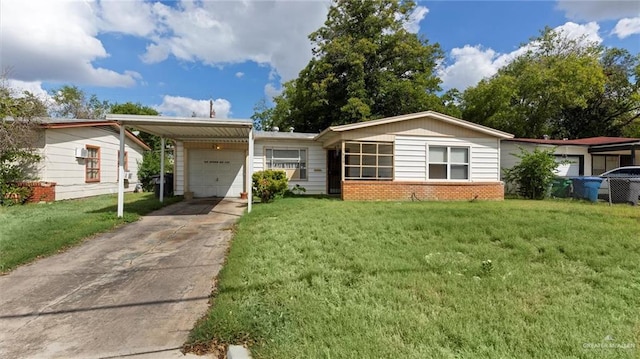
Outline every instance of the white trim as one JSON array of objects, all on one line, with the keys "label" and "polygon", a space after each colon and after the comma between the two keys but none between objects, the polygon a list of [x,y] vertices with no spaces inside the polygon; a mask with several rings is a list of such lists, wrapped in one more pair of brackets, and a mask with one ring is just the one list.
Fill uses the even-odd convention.
[{"label": "white trim", "polygon": [[248,155],[249,159],[246,171],[247,171],[246,182],[248,197],[247,211],[249,214],[252,210],[252,203],[253,199],[252,192],[252,180],[253,168],[254,152],[254,148],[253,129],[250,129],[248,136]]},{"label": "white trim", "polygon": [[[468,145],[459,145],[439,144],[431,145],[428,143],[426,143],[426,150],[425,157],[426,163],[425,174],[426,176],[425,181],[430,182],[446,181],[447,182],[460,182],[464,183],[468,182],[472,182],[471,173],[472,175],[472,146]],[[447,161],[444,163],[446,166],[446,179],[433,179],[429,178],[429,166],[431,163],[429,157],[429,147],[442,147],[446,148]],[[451,153],[451,148],[463,148],[467,149],[467,153],[468,161],[466,164],[467,168],[467,179],[450,179],[451,174],[450,168],[452,164],[455,165],[466,165],[461,163],[450,163]],[[434,163],[437,164],[444,164],[442,163]]]},{"label": "white trim", "polygon": [[124,204],[124,164],[125,142],[125,134],[126,130],[124,125],[120,125],[119,142],[119,150],[118,179],[118,193],[117,218],[123,218]]}]

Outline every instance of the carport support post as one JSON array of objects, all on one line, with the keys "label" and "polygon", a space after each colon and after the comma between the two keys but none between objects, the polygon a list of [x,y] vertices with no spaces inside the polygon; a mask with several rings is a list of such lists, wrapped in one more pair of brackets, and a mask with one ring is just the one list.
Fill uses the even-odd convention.
[{"label": "carport support post", "polygon": [[248,194],[247,199],[248,197],[247,210],[249,214],[252,209],[252,182],[253,166],[254,148],[253,133],[253,129],[251,128],[248,135],[248,152],[249,162],[247,167],[246,186]]},{"label": "carport support post", "polygon": [[165,138],[161,136],[161,142],[160,163],[160,186],[159,201],[162,203],[164,199],[164,172],[165,150]]},{"label": "carport support post", "polygon": [[118,219],[123,217],[124,195],[124,172],[125,138],[125,133],[126,129],[124,124],[120,124],[119,143],[118,166],[118,194],[117,215]]}]

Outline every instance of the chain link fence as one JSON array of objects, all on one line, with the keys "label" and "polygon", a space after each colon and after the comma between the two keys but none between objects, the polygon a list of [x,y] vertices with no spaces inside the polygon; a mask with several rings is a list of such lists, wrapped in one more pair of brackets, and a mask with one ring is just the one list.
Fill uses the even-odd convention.
[{"label": "chain link fence", "polygon": [[605,178],[602,183],[599,192],[599,198],[606,200],[611,204],[622,203],[626,203],[634,205],[637,205],[640,197],[640,177],[621,177],[618,176],[614,177]]}]

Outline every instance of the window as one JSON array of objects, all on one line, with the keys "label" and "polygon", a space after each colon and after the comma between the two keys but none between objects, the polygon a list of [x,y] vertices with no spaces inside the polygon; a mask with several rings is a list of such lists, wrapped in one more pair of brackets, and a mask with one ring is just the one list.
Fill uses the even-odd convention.
[{"label": "window", "polygon": [[428,178],[431,179],[458,180],[469,180],[469,148],[464,147],[432,146],[428,146]]},{"label": "window", "polygon": [[592,155],[592,175],[597,176],[603,173],[619,167],[620,159],[619,155]]},{"label": "window", "polygon": [[393,180],[393,143],[357,142],[345,142],[345,179],[383,180]]},{"label": "window", "polygon": [[100,148],[98,147],[88,145],[86,147],[88,154],[85,160],[85,164],[86,182],[100,182]]},{"label": "window", "polygon": [[307,149],[289,149],[265,148],[266,160],[266,169],[283,170],[287,173],[287,177],[291,180],[307,180]]}]

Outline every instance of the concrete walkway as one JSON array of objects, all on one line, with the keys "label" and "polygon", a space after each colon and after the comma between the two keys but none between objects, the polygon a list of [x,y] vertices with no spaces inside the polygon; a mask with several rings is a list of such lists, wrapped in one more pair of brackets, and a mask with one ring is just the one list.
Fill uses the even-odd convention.
[{"label": "concrete walkway", "polygon": [[222,200],[206,199],[180,202],[147,215],[141,220],[105,234],[99,235],[64,253],[39,260],[0,277],[0,358],[185,358],[179,350],[197,320],[206,313],[209,296],[215,284],[214,279],[221,267],[232,236],[231,228],[246,208],[246,201],[228,199]]}]

